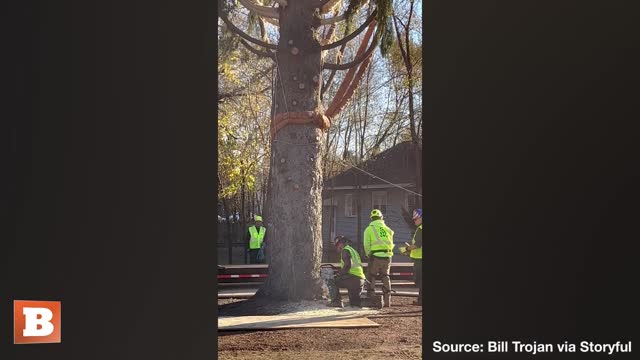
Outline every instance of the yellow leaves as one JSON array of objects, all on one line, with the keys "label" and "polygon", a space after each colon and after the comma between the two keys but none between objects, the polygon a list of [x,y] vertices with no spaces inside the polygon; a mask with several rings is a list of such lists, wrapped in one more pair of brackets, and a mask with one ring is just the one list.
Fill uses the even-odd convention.
[{"label": "yellow leaves", "polygon": [[218,177],[220,181],[220,196],[224,198],[232,198],[239,194],[244,185],[245,191],[255,191],[256,186],[265,182],[264,178],[268,172],[263,171],[269,162],[269,131],[270,121],[272,72],[269,68],[273,65],[270,59],[258,60],[253,56],[247,57],[243,47],[231,36],[227,37],[224,33],[220,35],[218,65],[218,94],[224,94],[224,101],[218,103]]}]

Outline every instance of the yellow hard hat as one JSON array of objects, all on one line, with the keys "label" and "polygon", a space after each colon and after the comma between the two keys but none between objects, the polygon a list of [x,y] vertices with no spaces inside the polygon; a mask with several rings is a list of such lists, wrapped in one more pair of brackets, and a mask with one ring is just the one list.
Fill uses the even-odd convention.
[{"label": "yellow hard hat", "polygon": [[255,221],[258,222],[258,221],[262,222],[263,221],[262,216],[258,215],[255,216]]},{"label": "yellow hard hat", "polygon": [[373,209],[371,212],[370,217],[376,217],[383,218],[383,216],[382,212],[378,209]]}]

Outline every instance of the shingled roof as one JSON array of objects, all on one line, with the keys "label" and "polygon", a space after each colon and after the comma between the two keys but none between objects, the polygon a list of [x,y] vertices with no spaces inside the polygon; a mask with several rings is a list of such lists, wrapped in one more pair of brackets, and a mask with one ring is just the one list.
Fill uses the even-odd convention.
[{"label": "shingled roof", "polygon": [[[414,146],[410,141],[406,141],[384,151],[360,165],[359,168],[395,184],[406,184],[415,182],[415,157]],[[354,168],[350,168],[339,174],[331,178],[325,180],[324,185],[326,188],[333,187],[356,186],[356,175],[358,176],[360,185],[376,185],[387,184],[383,181]]]}]

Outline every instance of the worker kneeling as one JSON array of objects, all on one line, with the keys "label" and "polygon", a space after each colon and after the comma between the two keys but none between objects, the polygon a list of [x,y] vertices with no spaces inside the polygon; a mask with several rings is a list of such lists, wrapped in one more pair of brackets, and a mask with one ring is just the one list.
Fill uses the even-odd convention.
[{"label": "worker kneeling", "polygon": [[327,279],[327,285],[331,302],[327,305],[333,307],[343,307],[343,303],[339,291],[340,288],[346,288],[348,292],[350,306],[360,307],[361,303],[360,294],[364,285],[365,277],[360,257],[357,251],[351,245],[351,241],[343,236],[339,236],[334,240],[336,249],[340,255],[340,269],[333,279]]}]

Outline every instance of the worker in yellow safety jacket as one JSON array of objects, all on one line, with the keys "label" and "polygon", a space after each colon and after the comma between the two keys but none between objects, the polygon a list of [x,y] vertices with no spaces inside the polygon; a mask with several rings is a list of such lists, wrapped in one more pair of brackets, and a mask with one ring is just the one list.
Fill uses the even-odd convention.
[{"label": "worker in yellow safety jacket", "polygon": [[343,303],[339,291],[340,288],[346,288],[348,292],[350,306],[355,307],[361,307],[361,301],[360,294],[364,285],[365,280],[365,276],[360,256],[357,251],[351,245],[351,241],[347,238],[343,236],[339,236],[335,238],[334,243],[337,251],[340,255],[340,267],[338,273],[327,283],[331,302],[327,305],[331,307],[343,307]]},{"label": "worker in yellow safety jacket", "polygon": [[411,244],[405,248],[414,263],[414,280],[419,290],[418,300],[413,302],[414,305],[422,306],[422,290],[423,286],[422,279],[422,249],[423,245],[422,238],[422,209],[414,209],[412,218],[417,228],[415,232]]},{"label": "worker in yellow safety jacket", "polygon": [[391,262],[393,254],[394,243],[393,241],[394,231],[387,226],[384,221],[382,212],[378,209],[373,209],[370,215],[371,222],[364,232],[364,250],[365,254],[368,258],[367,279],[368,284],[367,291],[367,297],[372,300],[375,296],[375,278],[380,275],[382,282],[383,302],[382,307],[390,307],[391,301],[391,283],[390,276]]},{"label": "worker in yellow safety jacket", "polygon": [[259,215],[255,215],[255,225],[250,226],[247,233],[246,240],[248,243],[250,259],[250,264],[255,264],[262,263],[263,259],[260,258],[259,254],[261,250],[264,251],[264,247],[266,239],[266,229],[263,225],[262,220],[264,219]]}]

